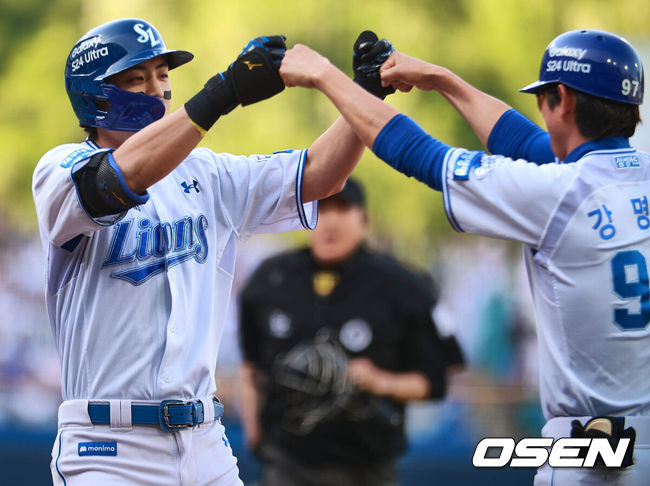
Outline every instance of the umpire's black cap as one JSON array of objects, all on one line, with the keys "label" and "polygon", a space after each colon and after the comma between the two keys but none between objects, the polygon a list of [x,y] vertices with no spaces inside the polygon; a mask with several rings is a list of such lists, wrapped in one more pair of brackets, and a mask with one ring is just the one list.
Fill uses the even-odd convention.
[{"label": "umpire's black cap", "polygon": [[355,179],[349,178],[346,182],[342,190],[337,194],[330,197],[336,197],[340,198],[350,205],[357,205],[365,209],[365,195],[362,187]]}]

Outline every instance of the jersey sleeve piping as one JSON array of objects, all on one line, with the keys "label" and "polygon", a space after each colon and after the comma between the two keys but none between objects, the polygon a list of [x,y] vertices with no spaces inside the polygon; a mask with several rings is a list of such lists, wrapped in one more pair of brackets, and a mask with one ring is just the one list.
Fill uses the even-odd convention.
[{"label": "jersey sleeve piping", "polygon": [[313,230],[316,227],[318,219],[318,201],[315,201],[315,207],[310,222],[307,217],[302,197],[304,167],[308,150],[304,149],[301,154],[297,167],[297,172],[295,190],[295,195],[297,208],[300,221],[302,225],[305,229]]},{"label": "jersey sleeve piping", "polygon": [[454,230],[458,232],[466,232],[461,227],[454,215],[452,207],[448,184],[449,178],[448,174],[449,168],[449,163],[451,159],[451,156],[455,149],[451,149],[446,153],[443,165],[443,203],[446,215]]}]

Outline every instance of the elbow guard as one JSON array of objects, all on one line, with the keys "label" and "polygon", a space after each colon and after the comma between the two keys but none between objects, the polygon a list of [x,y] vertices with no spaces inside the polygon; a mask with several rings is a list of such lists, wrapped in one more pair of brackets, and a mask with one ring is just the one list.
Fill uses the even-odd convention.
[{"label": "elbow guard", "polygon": [[141,195],[136,194],[128,188],[120,170],[114,160],[111,150],[98,153],[90,157],[89,161],[81,168],[73,172],[72,177],[76,185],[78,194],[85,210],[94,218],[122,213],[137,205],[144,204],[149,198],[148,192]]}]

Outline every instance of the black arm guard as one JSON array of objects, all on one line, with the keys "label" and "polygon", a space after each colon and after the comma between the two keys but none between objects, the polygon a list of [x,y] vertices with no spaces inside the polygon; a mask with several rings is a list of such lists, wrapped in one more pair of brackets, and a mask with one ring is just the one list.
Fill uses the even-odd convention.
[{"label": "black arm guard", "polygon": [[146,202],[149,197],[147,193],[140,195],[133,193],[126,184],[118,167],[113,159],[112,150],[94,154],[84,166],[72,174],[73,179],[76,185],[78,194],[85,210],[94,218],[122,213],[135,206]]}]

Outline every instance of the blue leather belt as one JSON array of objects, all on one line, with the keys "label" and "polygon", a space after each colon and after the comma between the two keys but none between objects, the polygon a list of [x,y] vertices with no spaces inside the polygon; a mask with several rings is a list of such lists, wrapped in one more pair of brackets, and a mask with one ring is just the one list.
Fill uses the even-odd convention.
[{"label": "blue leather belt", "polygon": [[[204,422],[203,402],[189,402],[174,400],[166,400],[154,405],[131,405],[131,416],[133,425],[159,425],[163,431],[173,431],[195,426]],[[110,405],[106,403],[88,403],[88,410],[92,424],[110,424]],[[221,418],[225,409],[215,396],[213,400],[215,420]]]}]

